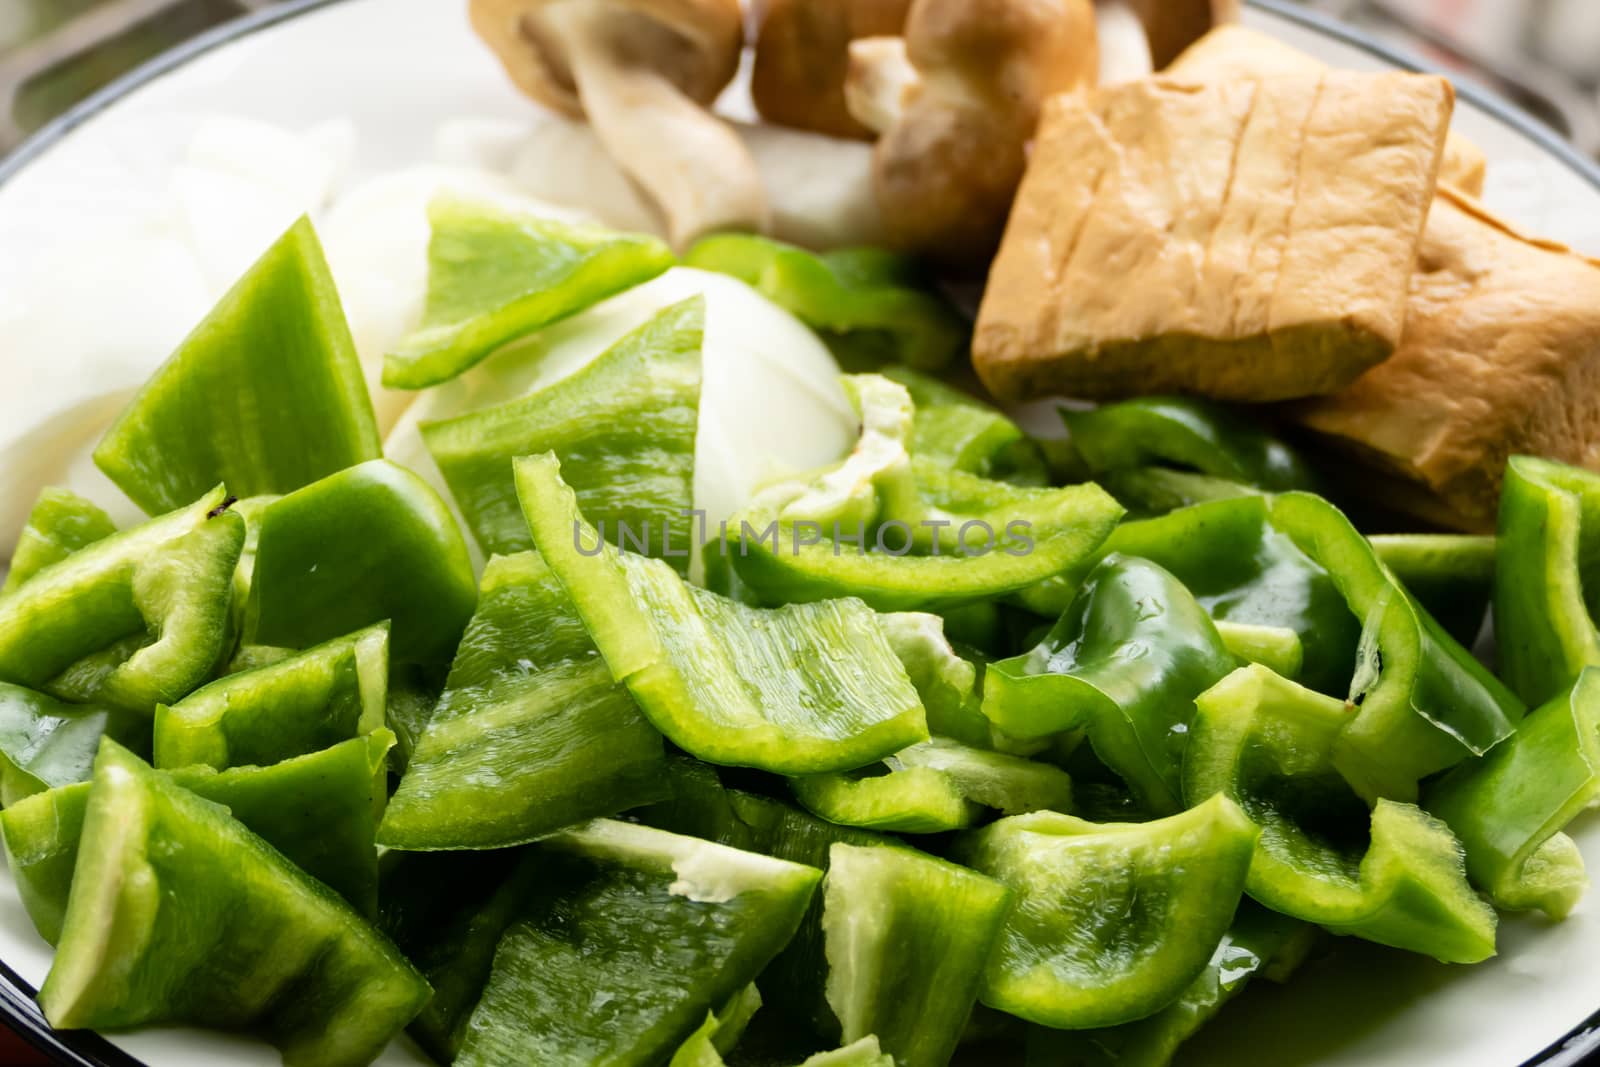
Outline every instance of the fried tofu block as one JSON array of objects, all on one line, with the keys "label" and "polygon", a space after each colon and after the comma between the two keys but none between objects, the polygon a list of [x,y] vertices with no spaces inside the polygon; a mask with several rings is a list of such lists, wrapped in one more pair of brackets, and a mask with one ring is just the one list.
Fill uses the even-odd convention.
[{"label": "fried tofu block", "polygon": [[1392,478],[1390,505],[1460,529],[1493,531],[1504,463],[1513,454],[1532,454],[1600,470],[1600,263],[1577,255],[1559,244],[1525,237],[1469,199],[1442,188],[1432,208],[1412,280],[1409,316],[1401,345],[1394,355],[1339,395],[1293,406],[1298,419]]},{"label": "fried tofu block", "polygon": [[[1167,75],[1175,79],[1206,82],[1236,80],[1244,78],[1295,77],[1329,68],[1323,62],[1265,33],[1237,25],[1223,25],[1213,30],[1188,47],[1167,69]],[[1467,138],[1453,131],[1447,137],[1439,180],[1473,196],[1481,196],[1486,172],[1486,158],[1481,149]]]},{"label": "fried tofu block", "polygon": [[1155,79],[1104,87],[1088,99],[1064,95],[1050,101],[981,306],[974,342],[974,366],[988,388],[1006,402],[1053,394],[1107,398],[1156,393],[1184,393],[1237,401],[1272,401],[1337,392],[1389,355],[1400,340],[1409,278],[1433,189],[1453,97],[1444,79],[1422,75],[1327,72],[1302,78],[1197,84]]}]

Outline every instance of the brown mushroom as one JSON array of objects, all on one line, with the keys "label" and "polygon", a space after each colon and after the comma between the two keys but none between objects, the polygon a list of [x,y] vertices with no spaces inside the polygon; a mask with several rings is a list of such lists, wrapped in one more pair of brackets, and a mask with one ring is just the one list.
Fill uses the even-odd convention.
[{"label": "brown mushroom", "polygon": [[1237,22],[1239,18],[1239,0],[1124,0],[1138,16],[1145,29],[1155,70],[1163,70],[1190,45],[1220,25]]},{"label": "brown mushroom", "polygon": [[915,0],[906,25],[903,60],[897,47],[875,38],[854,42],[848,90],[858,118],[882,133],[875,155],[875,188],[892,244],[968,269],[986,262],[996,248],[1026,162],[1026,144],[1036,126],[1043,99],[1094,83],[1097,55],[1092,0]]},{"label": "brown mushroom", "polygon": [[901,34],[912,0],[770,0],[758,33],[751,87],[754,102],[762,117],[771,122],[841,137],[869,139],[873,131],[852,116],[845,101],[845,82],[850,63],[849,48],[854,39]]},{"label": "brown mushroom", "polygon": [[578,118],[586,115],[611,157],[643,189],[662,216],[671,242],[682,248],[702,234],[722,229],[763,229],[767,219],[766,195],[756,166],[737,135],[706,109],[737,72],[743,39],[742,15],[737,0],[470,0],[473,27],[499,57],[515,83],[537,101]]}]

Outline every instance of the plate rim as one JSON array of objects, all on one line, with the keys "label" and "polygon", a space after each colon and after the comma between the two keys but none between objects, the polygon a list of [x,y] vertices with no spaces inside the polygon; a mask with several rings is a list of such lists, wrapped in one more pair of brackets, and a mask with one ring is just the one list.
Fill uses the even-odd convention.
[{"label": "plate rim", "polygon": [[[219,25],[147,60],[36,130],[0,160],[0,186],[5,185],[72,132],[141,87],[207,53],[274,25],[346,0],[287,0],[279,5],[251,12]],[[1359,49],[1398,68],[1413,72],[1439,73],[1450,77],[1457,96],[1527,137],[1600,192],[1600,163],[1581,154],[1552,128],[1495,91],[1403,47],[1385,42],[1333,17],[1286,0],[1244,0],[1247,5]],[[0,959],[0,1017],[16,1034],[37,1050],[67,1067],[148,1067],[145,1063],[93,1031],[57,1031],[49,1025],[36,1001],[36,990]],[[1600,1008],[1594,1013],[1519,1067],[1578,1067],[1600,1050]]]}]

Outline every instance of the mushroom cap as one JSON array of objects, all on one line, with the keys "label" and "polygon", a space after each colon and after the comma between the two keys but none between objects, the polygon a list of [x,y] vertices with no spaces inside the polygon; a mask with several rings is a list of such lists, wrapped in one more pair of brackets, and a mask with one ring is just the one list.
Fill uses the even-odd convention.
[{"label": "mushroom cap", "polygon": [[844,86],[850,63],[850,42],[876,36],[900,36],[913,0],[770,0],[758,33],[751,87],[756,108],[767,121],[840,137],[868,139],[873,133],[853,117],[846,103]]},{"label": "mushroom cap", "polygon": [[971,268],[995,251],[1026,163],[1026,144],[1033,134],[1043,101],[1052,95],[1093,85],[1099,59],[1091,0],[916,0],[905,33],[907,53],[921,80],[908,94],[901,120],[885,132],[876,149],[876,190],[891,240],[898,247],[925,253],[953,266]]},{"label": "mushroom cap", "polygon": [[1238,21],[1240,13],[1240,0],[1126,0],[1144,25],[1155,70],[1163,70],[1187,48],[1217,26]]},{"label": "mushroom cap", "polygon": [[585,115],[562,39],[548,18],[552,10],[582,8],[591,16],[605,12],[607,44],[624,62],[658,72],[689,98],[702,105],[710,104],[737,73],[743,45],[743,16],[738,0],[470,0],[469,13],[474,29],[500,59],[516,86],[535,100],[576,118]]}]

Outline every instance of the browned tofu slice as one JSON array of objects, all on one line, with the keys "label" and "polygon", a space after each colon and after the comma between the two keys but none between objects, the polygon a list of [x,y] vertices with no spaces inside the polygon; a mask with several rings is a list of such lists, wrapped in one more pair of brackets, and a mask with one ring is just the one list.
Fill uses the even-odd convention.
[{"label": "browned tofu slice", "polygon": [[1428,75],[1324,73],[1302,78],[1196,84],[1154,79],[1106,87],[1087,99],[1064,95],[1050,101],[980,309],[974,342],[974,366],[992,393],[1008,402],[1053,393],[1098,398],[1173,392],[1244,401],[1271,401],[1337,392],[1389,355],[1400,340],[1409,278],[1435,180],[1453,97],[1448,82]]},{"label": "browned tofu slice", "polygon": [[[1245,78],[1294,77],[1328,68],[1323,62],[1265,33],[1237,25],[1223,25],[1211,31],[1188,47],[1167,69],[1168,76],[1179,80],[1202,81],[1225,81]],[[1481,149],[1467,138],[1453,131],[1447,137],[1439,180],[1473,196],[1481,196],[1486,173],[1486,158]]]},{"label": "browned tofu slice", "polygon": [[1493,530],[1504,463],[1513,454],[1534,454],[1600,470],[1600,265],[1555,243],[1526,238],[1467,198],[1442,189],[1432,208],[1411,287],[1410,312],[1402,344],[1391,359],[1370,371],[1340,395],[1296,405],[1298,419],[1396,480],[1393,506],[1464,530]]}]

